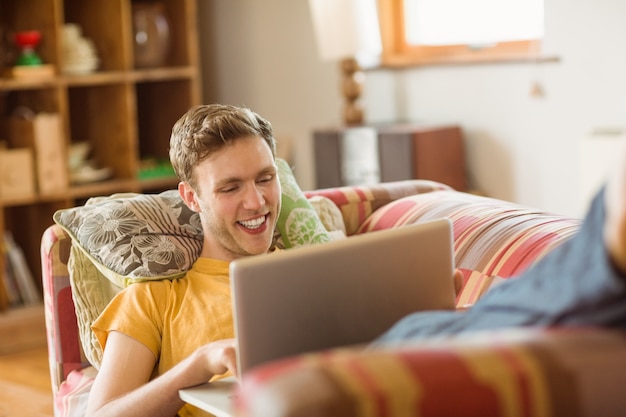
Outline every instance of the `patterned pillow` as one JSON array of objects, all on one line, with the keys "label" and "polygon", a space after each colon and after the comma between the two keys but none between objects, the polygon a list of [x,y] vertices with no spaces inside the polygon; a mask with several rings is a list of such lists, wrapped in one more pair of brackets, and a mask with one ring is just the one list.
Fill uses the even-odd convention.
[{"label": "patterned pillow", "polygon": [[151,279],[176,278],[189,269],[199,254],[202,246],[203,236],[198,214],[189,209],[182,200],[177,190],[169,190],[158,194],[140,194],[130,193],[92,198],[83,206],[57,211],[54,215],[54,221],[62,227],[71,237],[73,241],[105,276],[121,288],[133,283]]}]

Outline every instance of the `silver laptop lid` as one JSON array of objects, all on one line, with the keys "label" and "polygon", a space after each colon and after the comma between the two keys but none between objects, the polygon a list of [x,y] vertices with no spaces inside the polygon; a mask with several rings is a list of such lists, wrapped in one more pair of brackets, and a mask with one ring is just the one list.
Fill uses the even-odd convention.
[{"label": "silver laptop lid", "polygon": [[291,249],[272,254],[243,258],[232,262],[230,268],[236,338],[238,342],[238,357],[240,374],[259,364],[296,354],[347,345],[370,342],[407,314],[421,310],[454,308],[455,296],[453,277],[452,224],[447,218],[398,228],[372,232],[324,244]]}]

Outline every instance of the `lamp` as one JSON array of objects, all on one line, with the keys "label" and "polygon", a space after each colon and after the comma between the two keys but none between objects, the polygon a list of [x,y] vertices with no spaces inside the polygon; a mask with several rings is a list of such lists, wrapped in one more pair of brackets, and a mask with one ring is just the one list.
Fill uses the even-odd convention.
[{"label": "lamp", "polygon": [[342,74],[341,89],[345,102],[343,120],[348,125],[357,125],[363,123],[363,111],[358,101],[361,94],[364,77],[360,62],[379,55],[382,49],[381,44],[376,0],[309,0],[310,9],[319,53],[322,60],[333,61],[339,60]]}]

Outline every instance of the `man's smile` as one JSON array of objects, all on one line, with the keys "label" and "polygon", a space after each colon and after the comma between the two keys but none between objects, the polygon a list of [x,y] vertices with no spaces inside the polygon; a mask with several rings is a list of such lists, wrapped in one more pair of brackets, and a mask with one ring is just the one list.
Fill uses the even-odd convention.
[{"label": "man's smile", "polygon": [[266,219],[266,215],[253,219],[238,221],[237,223],[248,229],[257,229],[259,228],[265,223]]}]

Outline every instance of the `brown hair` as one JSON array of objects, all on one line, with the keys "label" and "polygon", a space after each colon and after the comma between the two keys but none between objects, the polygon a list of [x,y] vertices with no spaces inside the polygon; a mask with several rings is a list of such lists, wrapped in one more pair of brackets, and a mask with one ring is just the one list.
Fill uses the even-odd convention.
[{"label": "brown hair", "polygon": [[211,154],[238,139],[253,136],[259,136],[265,140],[274,156],[276,151],[276,145],[271,125],[268,121],[249,109],[230,105],[212,104],[192,107],[173,126],[170,142],[169,156],[173,167],[180,180],[188,183],[195,189],[193,174],[194,168]]}]

